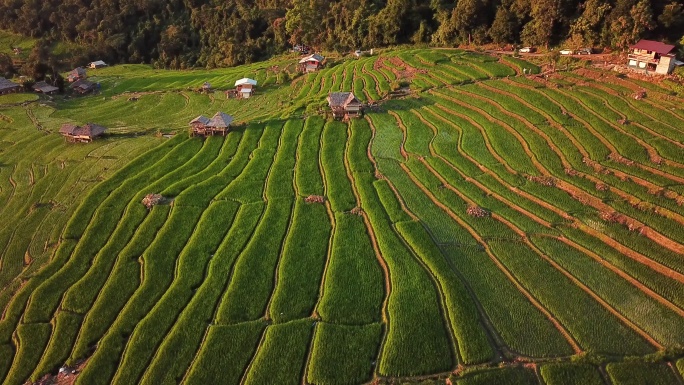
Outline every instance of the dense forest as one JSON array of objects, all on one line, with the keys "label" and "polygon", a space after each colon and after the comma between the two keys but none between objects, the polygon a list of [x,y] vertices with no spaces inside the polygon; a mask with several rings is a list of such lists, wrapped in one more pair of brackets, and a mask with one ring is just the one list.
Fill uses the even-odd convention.
[{"label": "dense forest", "polygon": [[508,43],[543,46],[563,44],[578,47],[585,46],[623,48],[644,36],[675,43],[684,36],[684,0],[371,0],[33,0],[2,0],[0,4],[0,28],[37,38],[44,42],[63,41],[74,42],[87,49],[82,57],[72,58],[78,60],[98,57],[113,62],[152,63],[159,67],[182,68],[193,66],[212,67],[229,66],[259,60],[298,44],[306,44],[321,50],[345,51],[360,48],[370,48],[406,43],[452,46],[461,44]]}]

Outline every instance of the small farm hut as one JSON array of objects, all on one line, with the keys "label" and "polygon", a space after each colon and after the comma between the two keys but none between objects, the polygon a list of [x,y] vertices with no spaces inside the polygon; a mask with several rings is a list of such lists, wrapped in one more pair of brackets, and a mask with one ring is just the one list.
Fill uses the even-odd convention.
[{"label": "small farm hut", "polygon": [[660,42],[643,39],[630,47],[630,52],[628,55],[628,67],[636,69],[654,72],[658,74],[670,74],[674,70],[677,61],[675,56],[672,52],[676,46]]},{"label": "small farm hut", "polygon": [[257,81],[252,79],[247,78],[243,78],[235,82],[236,97],[241,98],[248,98],[253,95],[257,85]]},{"label": "small farm hut", "polygon": [[233,121],[233,117],[223,112],[217,112],[211,119],[201,115],[194,119],[190,122],[191,136],[203,136],[219,134],[224,135],[228,132]]},{"label": "small farm hut", "polygon": [[304,72],[313,72],[319,70],[323,65],[325,61],[325,57],[318,54],[312,54],[305,57],[300,60],[299,63],[300,70]]},{"label": "small farm hut", "polygon": [[87,66],[92,69],[97,69],[102,68],[107,66],[107,65],[104,61],[100,60],[92,62]]},{"label": "small farm hut", "polygon": [[332,112],[334,119],[342,119],[346,120],[352,117],[360,117],[363,113],[363,105],[355,96],[352,92],[334,92],[329,94],[327,100]]},{"label": "small farm hut", "polygon": [[78,94],[83,95],[93,92],[99,87],[99,83],[94,83],[87,80],[78,80],[73,82],[70,86],[74,93]]},{"label": "small farm hut", "polygon": [[84,67],[77,67],[68,73],[67,78],[70,83],[71,83],[87,78],[87,73]]},{"label": "small farm hut", "polygon": [[79,126],[71,124],[65,124],[60,128],[59,132],[65,137],[68,142],[91,142],[97,137],[102,135],[106,131],[105,127],[91,123],[87,123],[87,124],[83,126]]},{"label": "small farm hut", "polygon": [[0,77],[0,95],[11,93],[18,92],[21,90],[22,86],[3,77]]},{"label": "small farm hut", "polygon": [[53,94],[59,90],[59,88],[51,85],[45,82],[46,81],[41,81],[36,83],[35,83],[32,88],[36,92],[48,95]]},{"label": "small farm hut", "polygon": [[192,137],[196,135],[204,136],[207,134],[206,130],[207,130],[206,126],[210,121],[210,119],[202,115],[201,115],[189,122]]}]

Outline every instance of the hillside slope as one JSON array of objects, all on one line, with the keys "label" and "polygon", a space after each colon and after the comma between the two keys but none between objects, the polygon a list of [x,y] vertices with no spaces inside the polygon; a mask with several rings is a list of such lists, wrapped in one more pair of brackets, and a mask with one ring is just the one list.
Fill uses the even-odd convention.
[{"label": "hillside slope", "polygon": [[[145,66],[116,66],[91,73],[104,89],[99,95],[46,102],[18,95],[0,97],[0,196],[5,203],[0,234],[6,245],[0,260],[0,375],[6,385],[34,381],[66,364],[80,366],[76,384],[273,384],[437,383],[481,384],[641,383],[654,379],[664,384],[681,382],[684,365],[684,207],[684,140],[682,100],[651,84],[588,69],[542,77],[517,75],[534,64],[454,50],[405,49],[356,60],[335,60],[325,70],[293,79],[292,57],[216,71],[157,71]],[[338,90],[353,91],[363,102],[380,102],[362,118],[343,123],[326,117],[325,96]],[[187,137],[187,122],[200,114],[212,116],[218,110],[234,115],[238,124],[226,137]],[[110,136],[89,144],[67,144],[55,133],[62,122],[91,122],[110,127]],[[222,92],[200,94],[192,91],[206,81],[221,91],[245,75],[259,80],[258,94],[247,100],[226,99]],[[145,194],[160,193],[170,200],[149,210],[140,203]],[[407,83],[411,94],[391,100],[383,97]],[[637,101],[631,96],[644,88],[648,97]],[[179,132],[171,139],[152,132]]]}]

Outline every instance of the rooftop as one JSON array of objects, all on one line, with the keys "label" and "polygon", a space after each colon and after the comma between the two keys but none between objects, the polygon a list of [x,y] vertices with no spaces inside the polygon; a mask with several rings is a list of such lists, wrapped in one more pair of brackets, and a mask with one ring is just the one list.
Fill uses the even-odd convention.
[{"label": "rooftop", "polygon": [[247,85],[247,84],[255,86],[257,85],[257,81],[249,78],[243,78],[235,82],[235,85],[236,87],[242,85]]},{"label": "rooftop", "polygon": [[670,53],[675,47],[674,45],[671,45],[660,42],[642,39],[638,42],[629,48],[656,52],[657,53],[663,55]]},{"label": "rooftop", "polygon": [[104,133],[106,129],[105,127],[91,123],[87,123],[87,124],[83,126],[79,126],[72,124],[65,124],[60,128],[59,132],[64,135],[73,136],[86,136],[92,138],[100,135]]},{"label": "rooftop", "polygon": [[222,112],[217,112],[209,121],[206,125],[213,128],[227,128],[233,121],[233,117],[229,115]]},{"label": "rooftop", "polygon": [[8,89],[12,89],[15,88],[20,87],[20,84],[16,83],[4,78],[5,77],[0,77],[0,91]]},{"label": "rooftop", "polygon": [[360,103],[356,98],[352,92],[334,92],[330,93],[327,99],[330,107],[344,107],[353,102]]},{"label": "rooftop", "polygon": [[313,54],[299,60],[299,63],[304,63],[309,61],[313,61],[322,62],[325,58],[322,56],[318,54]]}]

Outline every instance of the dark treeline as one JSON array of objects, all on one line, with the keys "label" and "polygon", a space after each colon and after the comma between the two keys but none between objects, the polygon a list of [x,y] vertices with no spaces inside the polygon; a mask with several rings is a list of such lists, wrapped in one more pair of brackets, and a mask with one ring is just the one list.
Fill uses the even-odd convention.
[{"label": "dark treeline", "polygon": [[89,58],[99,58],[115,62],[152,63],[160,67],[182,68],[192,66],[219,67],[260,60],[288,48],[294,43],[306,44],[322,50],[342,51],[407,43],[425,43],[446,46],[462,44],[509,43],[542,46],[565,44],[572,48],[585,46],[623,48],[643,36],[677,43],[684,34],[684,0],[9,0],[0,0],[0,28],[49,41],[69,41],[87,48]]}]

